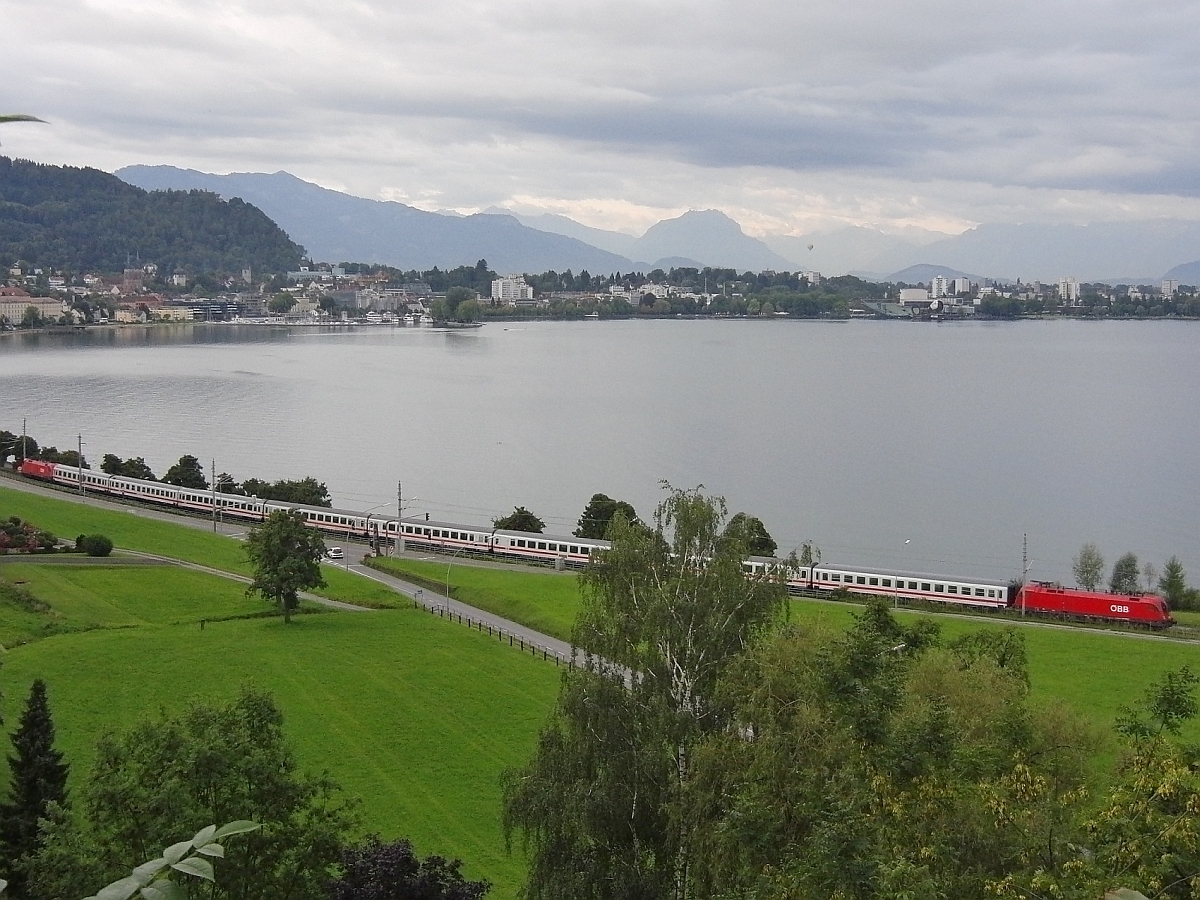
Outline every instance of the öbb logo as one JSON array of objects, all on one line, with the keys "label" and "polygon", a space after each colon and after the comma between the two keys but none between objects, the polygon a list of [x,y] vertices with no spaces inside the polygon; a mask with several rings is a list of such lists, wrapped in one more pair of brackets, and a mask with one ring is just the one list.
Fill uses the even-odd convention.
[{"label": "\u00f6bb logo", "polygon": [[1110,611],[1116,613],[1121,613],[1128,614],[1130,611],[1129,606],[1125,605],[1120,605],[1114,604],[1110,606]]}]

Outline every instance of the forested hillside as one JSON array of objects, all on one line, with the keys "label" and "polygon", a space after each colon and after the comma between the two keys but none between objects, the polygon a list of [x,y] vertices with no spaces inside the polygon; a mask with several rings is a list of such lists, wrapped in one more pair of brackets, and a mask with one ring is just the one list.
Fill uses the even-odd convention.
[{"label": "forested hillside", "polygon": [[77,272],[120,272],[132,257],[144,264],[154,263],[167,274],[179,268],[191,273],[236,273],[247,267],[260,274],[295,269],[304,251],[261,211],[239,199],[225,201],[211,193],[199,191],[145,191],[104,172],[90,168],[59,167],[0,157],[0,263],[10,265],[19,261],[31,266]]}]

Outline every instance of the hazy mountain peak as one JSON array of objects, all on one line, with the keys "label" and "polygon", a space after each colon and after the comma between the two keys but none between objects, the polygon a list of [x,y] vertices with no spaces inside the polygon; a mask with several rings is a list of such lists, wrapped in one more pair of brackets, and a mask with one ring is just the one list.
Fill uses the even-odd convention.
[{"label": "hazy mountain peak", "polygon": [[788,260],[773,251],[764,242],[746,235],[737,222],[718,209],[688,211],[677,217],[658,222],[633,244],[635,258],[653,260],[675,257],[682,257],[702,261],[704,265],[735,268],[742,270],[758,271],[766,269],[784,270],[795,268]]}]

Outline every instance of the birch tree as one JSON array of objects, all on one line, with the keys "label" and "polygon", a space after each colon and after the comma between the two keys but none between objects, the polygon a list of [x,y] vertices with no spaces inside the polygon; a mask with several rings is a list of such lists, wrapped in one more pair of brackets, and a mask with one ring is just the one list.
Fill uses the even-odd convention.
[{"label": "birch tree", "polygon": [[742,566],[747,551],[743,529],[724,530],[727,510],[723,499],[667,486],[668,495],[655,512],[652,530],[635,526],[616,516],[608,536],[613,545],[581,577],[583,604],[572,641],[592,655],[582,668],[564,677],[556,712],[540,738],[535,756],[525,768],[505,774],[504,823],[509,840],[520,834],[530,855],[529,900],[557,898],[688,898],[692,851],[691,826],[685,814],[685,796],[693,771],[692,750],[701,738],[726,724],[712,701],[718,680],[749,645],[757,630],[780,614],[786,594],[783,566],[772,576],[748,578]]}]

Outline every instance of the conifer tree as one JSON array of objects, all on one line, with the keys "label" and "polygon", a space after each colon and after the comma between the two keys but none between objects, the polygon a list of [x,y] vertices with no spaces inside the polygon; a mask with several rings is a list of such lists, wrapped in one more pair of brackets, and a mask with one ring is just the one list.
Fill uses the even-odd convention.
[{"label": "conifer tree", "polygon": [[68,766],[54,747],[55,730],[48,705],[44,680],[38,679],[33,682],[26,706],[12,740],[14,752],[9,758],[11,781],[8,800],[0,806],[0,874],[8,879],[10,896],[24,897],[25,874],[21,857],[34,854],[40,847],[38,820],[46,817],[49,803],[65,804]]}]

